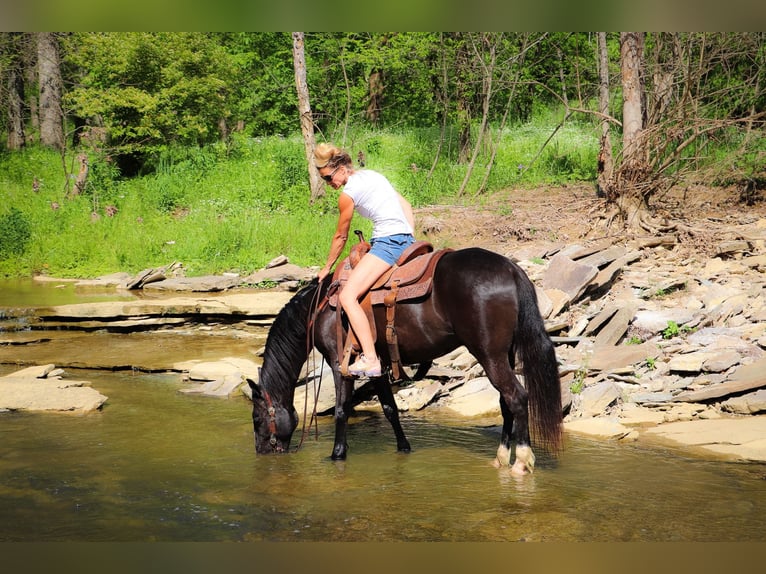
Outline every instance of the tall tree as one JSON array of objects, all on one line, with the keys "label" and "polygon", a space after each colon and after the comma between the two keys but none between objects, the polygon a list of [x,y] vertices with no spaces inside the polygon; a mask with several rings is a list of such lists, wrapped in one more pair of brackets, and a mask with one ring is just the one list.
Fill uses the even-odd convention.
[{"label": "tall tree", "polygon": [[314,126],[307,83],[304,36],[303,32],[293,32],[292,36],[293,42],[293,55],[300,122],[304,142],[304,146],[308,167],[310,187],[310,197],[312,202],[323,196],[324,192],[323,182],[314,166],[313,157],[315,146]]},{"label": "tall tree", "polygon": [[6,68],[8,111],[8,126],[7,149],[18,150],[25,146],[24,95],[25,90],[24,81],[22,47],[23,33],[10,33],[6,39]]},{"label": "tall tree", "polygon": [[599,118],[601,129],[597,170],[597,187],[599,196],[604,196],[608,191],[612,192],[609,183],[613,175],[613,158],[610,131],[609,104],[610,100],[609,91],[609,61],[606,37],[606,32],[597,32],[598,52],[599,94],[598,102],[600,118]]},{"label": "tall tree", "polygon": [[40,140],[42,144],[59,150],[64,150],[64,115],[62,105],[62,80],[60,62],[59,42],[55,33],[42,32],[37,34],[37,51],[38,57],[40,128]]},{"label": "tall tree", "polygon": [[643,57],[644,45],[644,33],[634,32],[622,32],[620,36],[621,52],[621,71],[623,95],[623,164],[628,172],[640,173],[646,161],[646,151],[642,143],[642,139],[644,110],[643,106],[644,92]]},{"label": "tall tree", "polygon": [[33,34],[27,33],[25,36],[25,46],[22,53],[24,60],[25,101],[27,109],[29,126],[31,129],[26,129],[26,140],[27,144],[36,142],[39,135],[40,124],[39,115],[39,91],[36,89],[38,80],[37,67],[37,51]]}]

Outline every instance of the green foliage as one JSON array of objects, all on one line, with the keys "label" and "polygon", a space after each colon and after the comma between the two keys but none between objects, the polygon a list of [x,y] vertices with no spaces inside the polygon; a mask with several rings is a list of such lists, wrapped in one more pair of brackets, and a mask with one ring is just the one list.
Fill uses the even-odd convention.
[{"label": "green foliage", "polygon": [[17,256],[24,253],[31,237],[31,227],[29,221],[20,210],[15,207],[11,207],[7,213],[0,215],[0,258],[16,255]]},{"label": "green foliage", "polygon": [[587,368],[583,367],[578,369],[575,373],[574,379],[570,385],[570,392],[573,394],[577,394],[581,393],[584,388],[587,375]]},{"label": "green foliage", "polygon": [[70,35],[65,48],[67,66],[83,71],[76,86],[66,92],[65,101],[72,114],[88,120],[96,120],[107,129],[111,140],[122,154],[172,144],[199,145],[216,141],[220,136],[218,126],[219,120],[226,117],[230,97],[236,90],[238,76],[234,59],[219,43],[216,35],[196,33],[135,33],[90,33]]},{"label": "green foliage", "polygon": [[[0,207],[4,228],[0,273],[40,272],[84,276],[183,261],[191,274],[237,269],[249,271],[281,253],[304,265],[322,263],[335,225],[337,193],[328,188],[326,197],[310,205],[307,166],[298,130],[291,34],[287,33],[82,32],[60,35],[68,128],[85,124],[103,131],[104,138],[83,138],[80,149],[66,151],[65,157],[36,147],[16,152],[0,152]],[[332,141],[366,158],[366,166],[383,172],[415,206],[466,201],[506,188],[595,180],[598,151],[597,117],[582,112],[565,118],[568,109],[593,110],[597,83],[595,34],[589,33],[515,33],[481,32],[419,33],[323,32],[306,34],[305,52],[312,111],[319,140]],[[758,124],[742,121],[766,105],[762,89],[765,52],[763,34],[712,33],[647,34],[646,61],[659,69],[671,44],[682,48],[674,61],[681,74],[697,69],[701,79],[684,86],[682,77],[673,78],[701,119],[726,120],[728,128],[702,134],[685,148],[682,143],[696,122],[671,132],[664,158],[678,152],[681,163],[717,167],[714,183],[747,184],[752,191],[763,187],[766,140]],[[461,134],[471,133],[471,153],[486,103],[489,123],[464,195],[455,197],[469,169],[461,158]],[[76,153],[88,152],[90,170],[86,187],[79,197],[68,197]],[[15,36],[0,33],[0,65],[21,62]],[[607,34],[612,76],[618,73],[619,34]],[[610,113],[619,120],[619,87]],[[362,219],[352,224],[368,233],[370,224]],[[133,160],[134,173],[127,172],[125,159]]]},{"label": "green foliage", "polygon": [[[236,270],[244,275],[260,268],[278,255],[285,255],[295,264],[306,266],[323,264],[337,220],[337,192],[327,187],[325,196],[314,203],[309,203],[308,174],[301,136],[251,137],[239,132],[226,146],[219,143],[203,146],[166,146],[148,156],[146,175],[130,178],[121,177],[109,154],[91,150],[89,181],[82,195],[68,198],[66,191],[70,187],[59,153],[34,147],[23,151],[0,153],[0,204],[9,208],[3,215],[8,229],[22,230],[24,249],[14,248],[14,254],[0,258],[0,273],[18,275],[41,272],[64,277],[91,277],[119,271],[134,272],[180,260],[190,276]],[[348,130],[346,142],[337,142],[356,156],[360,150],[366,155],[366,167],[383,172],[416,207],[478,200],[472,195],[461,198],[455,195],[465,174],[465,166],[457,163],[456,134],[448,130],[436,163],[440,132],[434,128],[400,130],[355,128]],[[531,162],[555,125],[522,125],[507,128],[498,146],[494,169],[505,176],[490,179],[484,196],[510,185],[538,185],[554,179],[542,161]],[[591,131],[588,125],[572,123],[559,130],[557,153],[585,157],[596,143],[588,138]],[[357,215],[351,229],[360,229],[369,237],[371,224]],[[524,161],[533,164],[524,172],[516,167]],[[72,152],[63,165],[76,166]],[[2,245],[20,245],[22,241],[3,241]],[[488,159],[485,154],[479,155],[479,164]],[[559,173],[554,177],[570,181]]]},{"label": "green foliage", "polygon": [[666,340],[670,339],[689,333],[694,332],[694,329],[687,326],[679,326],[676,322],[672,321],[668,321],[667,327],[662,331],[662,338]]}]

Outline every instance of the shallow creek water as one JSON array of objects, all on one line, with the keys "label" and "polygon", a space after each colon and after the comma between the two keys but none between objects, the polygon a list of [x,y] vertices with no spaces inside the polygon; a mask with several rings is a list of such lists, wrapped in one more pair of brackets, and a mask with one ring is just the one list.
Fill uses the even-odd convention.
[{"label": "shallow creek water", "polygon": [[329,461],[333,431],[328,420],[319,424],[320,438],[308,437],[299,451],[283,456],[255,457],[247,399],[220,400],[179,394],[177,376],[92,372],[81,375],[110,397],[102,412],[85,416],[5,413],[0,420],[0,541],[215,541],[238,540],[310,541],[561,541],[762,540],[766,528],[766,484],[763,467],[698,460],[667,451],[568,437],[565,453],[556,461],[541,455],[535,475],[517,479],[489,465],[499,438],[498,430],[431,422],[412,416],[403,421],[415,450],[408,455],[396,454],[390,426],[380,414],[357,418],[350,431],[350,455],[346,462]]},{"label": "shallow creek water", "polygon": [[[392,430],[380,413],[362,413],[352,421],[348,461],[330,462],[333,430],[330,418],[320,419],[318,440],[311,433],[298,451],[282,456],[255,457],[249,403],[243,396],[222,400],[182,394],[180,375],[122,371],[88,371],[68,370],[69,377],[87,380],[109,398],[102,411],[88,415],[0,413],[0,541],[656,541],[763,541],[766,531],[766,468],[760,465],[705,460],[674,450],[634,443],[624,444],[567,436],[564,453],[555,460],[539,452],[536,473],[520,479],[489,465],[499,441],[499,429],[444,418],[404,415],[403,424],[413,446],[412,454],[396,454]],[[15,365],[0,365],[0,375],[16,370]],[[109,346],[110,334],[93,339]]]}]

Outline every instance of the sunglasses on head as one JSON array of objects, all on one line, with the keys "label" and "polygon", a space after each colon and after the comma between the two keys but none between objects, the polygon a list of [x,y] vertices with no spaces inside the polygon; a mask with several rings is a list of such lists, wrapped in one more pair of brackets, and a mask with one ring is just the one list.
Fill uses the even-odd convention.
[{"label": "sunglasses on head", "polygon": [[334,175],[338,170],[341,166],[337,166],[333,171],[328,174],[319,176],[326,182],[331,182]]}]

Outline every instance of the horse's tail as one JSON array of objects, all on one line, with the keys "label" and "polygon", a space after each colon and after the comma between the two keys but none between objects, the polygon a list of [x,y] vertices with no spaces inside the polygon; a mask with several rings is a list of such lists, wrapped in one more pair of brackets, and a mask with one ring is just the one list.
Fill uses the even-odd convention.
[{"label": "horse's tail", "polygon": [[554,453],[560,451],[562,443],[562,409],[560,380],[554,346],[547,332],[539,310],[535,288],[524,272],[519,270],[518,288],[519,306],[518,320],[514,342],[521,364],[524,381],[528,396],[530,426],[537,441],[544,448]]}]

